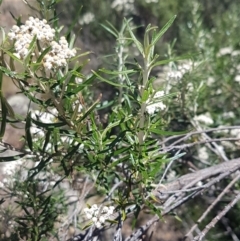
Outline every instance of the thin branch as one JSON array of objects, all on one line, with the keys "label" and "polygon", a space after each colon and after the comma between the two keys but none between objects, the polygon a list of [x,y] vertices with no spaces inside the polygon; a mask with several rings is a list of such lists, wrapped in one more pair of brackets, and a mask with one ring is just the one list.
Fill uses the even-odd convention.
[{"label": "thin branch", "polygon": [[237,236],[233,231],[231,227],[229,226],[226,218],[222,218],[221,220],[227,231],[231,236],[233,241],[240,241],[240,240]]},{"label": "thin branch", "polygon": [[200,181],[202,181],[214,176],[218,175],[221,173],[226,173],[228,174],[235,171],[240,168],[240,158],[239,158],[226,162],[203,169],[200,170],[193,173],[187,174],[182,176],[176,180],[169,183],[164,184],[164,189],[162,186],[158,186],[152,193],[152,195],[153,195],[157,198],[162,195],[167,194],[168,191],[173,191],[190,188]]},{"label": "thin branch", "polygon": [[[175,145],[178,143],[182,142],[186,140],[194,135],[200,134],[204,133],[215,132],[223,130],[240,129],[240,126],[225,126],[227,127],[222,127],[214,128],[203,130],[199,130],[195,131],[185,134],[178,135],[172,136],[169,137],[164,139],[164,141],[160,142],[160,146],[167,142],[168,142],[175,139],[180,138],[172,144]],[[179,137],[183,137],[181,138]]]},{"label": "thin branch", "polygon": [[121,213],[119,213],[118,221],[118,225],[114,236],[113,241],[122,241],[122,227],[123,223],[121,215]]},{"label": "thin branch", "polygon": [[219,138],[217,139],[210,139],[201,141],[197,141],[192,143],[179,145],[166,147],[164,150],[164,152],[168,152],[174,149],[178,149],[180,150],[194,146],[200,144],[204,144],[214,142],[231,141],[239,141],[240,139],[240,138]]},{"label": "thin branch", "polygon": [[[225,153],[219,146],[216,142],[211,142],[212,145],[211,145],[208,143],[206,143],[206,146],[211,150],[218,156],[223,160],[226,161],[228,161],[228,159]],[[202,130],[202,128],[199,123],[200,122],[194,121],[192,120],[191,122],[193,126],[195,126],[196,129],[201,130]],[[206,140],[211,140],[211,139],[206,133],[202,133],[202,138],[204,138]],[[213,148],[212,146],[213,144]]]},{"label": "thin branch", "polygon": [[216,224],[222,217],[226,215],[226,214],[240,199],[240,191],[237,196],[220,212],[204,229],[201,233],[201,234],[194,237],[193,241],[200,241],[204,238],[211,228],[213,228]]},{"label": "thin branch", "polygon": [[207,209],[197,221],[196,223],[185,236],[186,237],[187,237],[198,227],[198,223],[199,225],[203,220],[213,208],[229,190],[239,179],[240,177],[240,172],[225,188],[218,196],[215,200]]},{"label": "thin branch", "polygon": [[159,217],[156,217],[156,216],[150,220],[144,225],[139,228],[132,234],[130,234],[132,235],[128,237],[123,241],[136,241],[140,239],[138,238],[141,238],[143,234],[147,231],[150,226],[154,224],[154,223],[159,221]]}]

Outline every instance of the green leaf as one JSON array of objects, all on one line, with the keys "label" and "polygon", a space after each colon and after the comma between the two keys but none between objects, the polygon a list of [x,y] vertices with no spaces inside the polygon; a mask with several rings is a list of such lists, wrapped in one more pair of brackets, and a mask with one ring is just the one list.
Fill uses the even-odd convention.
[{"label": "green leaf", "polygon": [[174,21],[176,17],[176,15],[174,15],[166,24],[159,32],[160,33],[157,33],[154,37],[154,38],[151,43],[151,46],[155,46],[155,45],[163,35],[169,28],[172,24]]},{"label": "green leaf", "polygon": [[141,45],[140,41],[138,41],[131,29],[128,23],[127,26],[127,27],[133,41],[142,55],[144,52],[142,44]]},{"label": "green leaf", "polygon": [[9,56],[13,59],[22,64],[24,62],[18,58],[13,54],[9,51],[8,50],[4,50],[4,49],[0,47],[1,51],[2,50]]},{"label": "green leaf", "polygon": [[28,144],[29,149],[32,151],[33,151],[33,146],[31,133],[30,128],[31,130],[31,112],[29,112],[26,118],[26,124],[25,128],[26,140]]},{"label": "green leaf", "polygon": [[133,118],[132,117],[131,115],[121,120],[115,121],[117,122],[109,123],[108,125],[104,130],[102,134],[102,139],[104,139],[106,135],[106,133],[114,127],[119,126],[120,124],[125,122]]},{"label": "green leaf", "polygon": [[52,130],[48,130],[45,136],[45,139],[43,147],[43,152],[47,151],[46,150],[46,148],[50,140]]},{"label": "green leaf", "polygon": [[[7,101],[8,100],[5,100],[5,104],[7,109],[8,117],[13,118],[15,118],[15,114],[12,108]],[[8,119],[7,122],[16,123],[19,121],[13,120],[9,121]]]},{"label": "green leaf", "polygon": [[144,38],[144,47],[147,48],[145,47],[149,46],[149,32],[151,28],[151,24],[149,24],[146,29],[145,31]]},{"label": "green leaf", "polygon": [[51,123],[43,123],[34,119],[31,119],[32,122],[39,127],[42,127],[48,129],[52,129],[56,127],[57,129],[57,127],[61,127],[67,124],[63,122]]},{"label": "green leaf", "polygon": [[50,51],[51,47],[52,46],[50,46],[46,48],[41,54],[38,58],[36,62],[37,63],[31,64],[34,66],[33,71],[35,72],[37,69],[42,63],[42,61],[45,55]]},{"label": "green leaf", "polygon": [[164,136],[178,135],[187,134],[188,132],[189,131],[175,132],[169,131],[165,131],[158,129],[154,128],[150,128],[149,130],[150,132]]},{"label": "green leaf", "polygon": [[8,156],[4,157],[0,156],[0,162],[5,162],[14,161],[18,160],[26,155],[25,153],[21,153],[13,156]]},{"label": "green leaf", "polygon": [[104,69],[99,69],[99,71],[107,74],[113,75],[126,74],[134,73],[138,72],[136,71],[132,69],[133,70],[128,70],[116,71],[112,71]]},{"label": "green leaf", "polygon": [[101,96],[99,96],[99,97],[92,105],[92,107],[91,105],[85,113],[84,113],[82,117],[79,117],[81,118],[77,120],[77,123],[79,123],[88,117],[92,111],[96,108],[97,104],[100,102]]},{"label": "green leaf", "polygon": [[2,141],[3,136],[4,136],[7,120],[7,110],[6,101],[4,97],[2,95],[2,71],[0,71],[0,88],[1,86],[0,98],[1,102],[2,114],[1,126],[0,133],[0,138]]},{"label": "green leaf", "polygon": [[142,97],[142,101],[145,102],[148,100],[149,96],[148,90],[144,90],[143,93]]},{"label": "green leaf", "polygon": [[67,36],[72,32],[73,28],[77,26],[77,23],[79,19],[80,13],[81,15],[82,6],[81,6],[73,17],[75,18],[72,20],[71,24],[66,33],[65,36]]},{"label": "green leaf", "polygon": [[161,65],[168,64],[168,63],[177,61],[182,60],[189,59],[196,55],[198,55],[201,53],[197,53],[195,54],[188,54],[177,57],[172,58],[164,60],[159,60],[161,61],[156,62],[152,65],[151,66],[151,67],[155,67]]},{"label": "green leaf", "polygon": [[107,20],[107,24],[111,27],[109,27],[103,24],[100,24],[104,29],[110,33],[115,37],[118,38],[118,32],[116,28],[109,22]]},{"label": "green leaf", "polygon": [[175,219],[181,222],[182,222],[182,220],[179,216],[175,215]]},{"label": "green leaf", "polygon": [[[46,209],[49,207],[49,204],[52,196],[50,194],[44,201],[41,205],[42,210],[39,214],[40,218],[43,214],[44,215],[45,212],[48,211],[46,212],[50,211]],[[42,194],[41,192],[40,194]]]},{"label": "green leaf", "polygon": [[97,79],[101,79],[100,80],[109,84],[113,86],[119,87],[123,87],[127,88],[127,86],[120,84],[118,84],[106,79],[101,76],[96,72],[92,70],[92,71],[94,74],[95,75],[99,78]]},{"label": "green leaf", "polygon": [[81,91],[85,88],[91,86],[89,85],[93,82],[96,77],[97,76],[93,75],[86,80],[84,80],[84,82],[80,84],[79,85],[78,87],[73,89],[71,93],[72,95],[76,94]]}]

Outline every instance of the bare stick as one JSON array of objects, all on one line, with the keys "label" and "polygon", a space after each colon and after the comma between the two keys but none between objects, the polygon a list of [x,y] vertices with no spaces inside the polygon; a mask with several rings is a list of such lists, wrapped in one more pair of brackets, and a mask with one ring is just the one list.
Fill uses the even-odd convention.
[{"label": "bare stick", "polygon": [[227,186],[218,196],[215,200],[207,209],[197,221],[197,222],[190,230],[185,236],[185,237],[189,236],[197,227],[199,223],[200,224],[207,215],[220,200],[234,184],[238,181],[240,177],[240,172]]},{"label": "bare stick", "polygon": [[[167,142],[174,139],[180,138],[178,141],[177,139],[177,141],[173,143],[173,145],[177,145],[176,144],[188,139],[189,138],[194,135],[200,134],[204,133],[215,132],[223,130],[240,129],[240,126],[229,126],[227,127],[211,128],[212,129],[203,130],[199,130],[195,131],[185,134],[177,135],[169,137],[164,139],[164,141],[159,143],[161,145],[162,145]],[[183,137],[181,138],[179,137]]]},{"label": "bare stick", "polygon": [[159,186],[151,193],[157,198],[163,194],[167,194],[169,190],[170,191],[173,191],[180,190],[183,188],[189,188],[196,184],[198,182],[217,175],[221,173],[223,173],[235,171],[240,168],[240,158],[238,158],[230,161],[221,163],[222,164],[215,165],[211,167],[200,170],[193,173],[187,174],[182,176],[176,180],[172,182],[164,184],[164,188],[161,186]]},{"label": "bare stick", "polygon": [[204,229],[201,233],[201,234],[194,237],[193,241],[201,241],[209,231],[210,229],[214,227],[219,220],[224,216],[225,216],[228,211],[240,200],[240,191],[237,196],[220,212]]},{"label": "bare stick", "polygon": [[240,241],[239,239],[230,226],[229,226],[226,218],[222,218],[221,220],[227,231],[231,236],[233,241]]},{"label": "bare stick", "polygon": [[240,138],[219,138],[217,139],[213,139],[198,141],[191,143],[179,145],[170,146],[165,148],[164,151],[165,152],[171,151],[173,149],[177,149],[181,150],[187,148],[200,144],[204,144],[214,142],[231,141],[239,141],[240,139]]}]

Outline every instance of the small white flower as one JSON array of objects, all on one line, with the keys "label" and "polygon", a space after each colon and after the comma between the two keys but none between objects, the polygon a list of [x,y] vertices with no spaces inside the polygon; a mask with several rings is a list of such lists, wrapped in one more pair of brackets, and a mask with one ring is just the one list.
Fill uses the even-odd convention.
[{"label": "small white flower", "polygon": [[159,91],[155,93],[152,100],[148,100],[146,101],[147,107],[146,105],[146,110],[150,116],[151,115],[154,114],[154,113],[160,109],[160,110],[164,110],[166,107],[166,106],[161,100],[157,100],[160,98],[164,96],[164,91]]},{"label": "small white flower", "polygon": [[8,183],[8,181],[5,177],[2,181],[4,182],[2,183]]},{"label": "small white flower", "polygon": [[112,215],[115,208],[113,207],[115,206],[110,206],[108,211],[108,215]]},{"label": "small white flower", "polygon": [[200,160],[207,161],[209,159],[209,155],[206,147],[201,147],[198,151],[198,156]]},{"label": "small white flower", "polygon": [[225,48],[221,48],[218,53],[217,56],[218,57],[223,56],[229,54],[231,54],[233,50],[232,47],[223,47]]},{"label": "small white flower", "polygon": [[158,3],[159,0],[146,0],[146,3]]},{"label": "small white flower", "polygon": [[94,210],[98,210],[99,209],[97,205],[95,204],[93,205],[92,205],[91,209]]},{"label": "small white flower", "polygon": [[235,81],[239,83],[240,83],[240,75],[236,75],[238,76],[235,76],[234,81]]},{"label": "small white flower", "polygon": [[151,115],[154,114],[156,110],[157,110],[155,105],[150,105],[146,107],[146,110],[150,116]]},{"label": "small white flower", "polygon": [[102,213],[107,213],[108,211],[108,207],[106,206],[105,205],[102,209]]},{"label": "small white flower", "polygon": [[133,12],[134,10],[134,0],[114,0],[111,5],[111,8],[115,8],[118,11],[128,10],[129,12]]},{"label": "small white flower", "polygon": [[212,118],[210,114],[210,113],[207,112],[207,113],[199,115],[200,116],[195,116],[194,119],[195,120],[204,124],[208,125],[212,125],[214,123]]},{"label": "small white flower", "polygon": [[233,57],[236,56],[240,55],[240,50],[234,50],[231,54]]},{"label": "small white flower", "polygon": [[75,80],[75,81],[77,84],[81,84],[83,81],[83,79],[81,78],[76,77]]},{"label": "small white flower", "polygon": [[79,24],[83,25],[84,24],[88,24],[92,22],[93,22],[95,17],[93,13],[89,12],[86,13],[82,16],[81,17],[79,21]]},{"label": "small white flower", "polygon": [[211,86],[215,83],[215,79],[212,77],[208,77],[207,81],[207,85],[210,86]]},{"label": "small white flower", "polygon": [[224,112],[223,114],[223,118],[235,118],[235,116],[234,112],[230,111],[231,112]]},{"label": "small white flower", "polygon": [[95,224],[97,228],[101,228],[102,226],[103,225],[99,222],[96,222]]},{"label": "small white flower", "polygon": [[103,216],[100,216],[99,218],[99,222],[103,224],[106,220],[107,219]]},{"label": "small white flower", "polygon": [[28,20],[25,22],[26,27],[27,26],[32,26],[32,21]]},{"label": "small white flower", "polygon": [[12,30],[15,34],[16,33],[21,29],[16,25],[13,25]]},{"label": "small white flower", "polygon": [[51,70],[52,68],[53,67],[51,62],[45,62],[43,65],[46,69]]},{"label": "small white flower", "polygon": [[10,39],[11,40],[13,40],[15,37],[15,33],[14,32],[10,32],[9,31],[8,36]]}]

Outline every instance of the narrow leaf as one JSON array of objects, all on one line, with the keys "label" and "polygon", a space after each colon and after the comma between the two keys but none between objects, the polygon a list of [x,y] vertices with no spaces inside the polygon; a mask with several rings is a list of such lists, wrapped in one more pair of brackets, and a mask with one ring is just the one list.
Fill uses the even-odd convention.
[{"label": "narrow leaf", "polygon": [[2,85],[3,77],[1,69],[0,71],[0,98],[1,102],[2,114],[1,126],[0,133],[0,138],[1,140],[4,135],[6,126],[7,118],[7,112],[6,101],[2,94]]},{"label": "narrow leaf", "polygon": [[176,15],[174,15],[166,24],[159,32],[159,33],[156,34],[154,39],[152,40],[151,45],[154,46],[156,44],[166,31],[167,31],[174,21],[176,17]]},{"label": "narrow leaf", "polygon": [[127,87],[127,86],[115,83],[111,81],[106,79],[101,76],[96,72],[92,70],[92,71],[94,74],[95,75],[102,81],[114,86],[121,87]]},{"label": "narrow leaf", "polygon": [[129,32],[131,36],[133,41],[137,47],[141,54],[143,54],[144,53],[142,43],[141,45],[140,41],[138,41],[131,29],[129,25],[127,23],[127,27]]},{"label": "narrow leaf", "polygon": [[26,124],[25,129],[26,139],[28,146],[31,151],[33,151],[33,145],[31,133],[31,112],[29,112],[26,118]]}]

